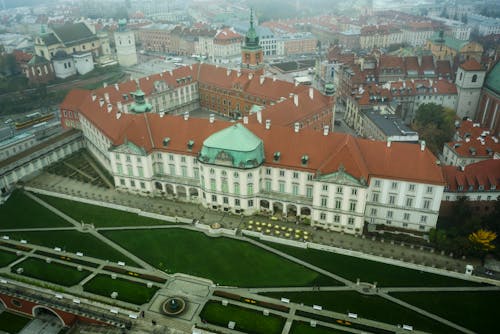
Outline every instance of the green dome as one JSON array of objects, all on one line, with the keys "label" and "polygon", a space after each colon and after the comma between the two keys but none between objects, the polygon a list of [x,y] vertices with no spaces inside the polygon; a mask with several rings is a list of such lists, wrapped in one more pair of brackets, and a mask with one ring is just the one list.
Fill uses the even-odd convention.
[{"label": "green dome", "polygon": [[244,46],[242,48],[245,50],[259,49],[260,47],[259,42],[259,38],[253,24],[253,12],[251,9],[250,23],[250,27],[246,34]]},{"label": "green dome", "polygon": [[205,163],[219,165],[229,166],[237,168],[253,168],[258,166],[264,162],[264,152],[262,140],[255,135],[241,124],[237,123],[212,135],[205,140],[199,156],[199,160]]}]

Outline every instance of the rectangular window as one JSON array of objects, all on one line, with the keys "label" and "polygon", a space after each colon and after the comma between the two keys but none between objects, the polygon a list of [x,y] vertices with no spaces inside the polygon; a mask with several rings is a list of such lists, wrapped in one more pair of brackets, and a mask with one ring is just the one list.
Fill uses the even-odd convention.
[{"label": "rectangular window", "polygon": [[141,157],[137,156],[139,157],[136,157],[136,159],[138,163],[142,163],[142,161]]},{"label": "rectangular window", "polygon": [[169,154],[169,159],[170,161],[174,161],[174,156],[171,154]]},{"label": "rectangular window", "polygon": [[326,207],[327,205],[327,197],[321,197],[321,207]]},{"label": "rectangular window", "polygon": [[181,162],[186,162],[186,157],[184,156],[181,157]]},{"label": "rectangular window", "polygon": [[199,177],[199,170],[198,168],[194,168],[193,170],[194,178],[198,179]]},{"label": "rectangular window", "polygon": [[430,208],[431,200],[427,199],[425,199],[423,204],[423,208],[425,209],[429,209]]},{"label": "rectangular window", "polygon": [[349,217],[348,220],[348,225],[354,225],[354,218],[353,217]]},{"label": "rectangular window", "polygon": [[140,182],[140,185],[141,189],[145,189],[146,187],[145,188],[145,183],[144,182]]},{"label": "rectangular window", "polygon": [[379,193],[373,193],[372,196],[372,201],[374,202],[378,202],[379,198]]},{"label": "rectangular window", "polygon": [[356,210],[356,202],[350,202],[350,205],[349,210],[353,212]]},{"label": "rectangular window", "polygon": [[210,179],[210,187],[211,191],[216,191],[216,180],[214,179]]},{"label": "rectangular window", "polygon": [[408,221],[410,220],[410,214],[408,213],[404,213],[403,220]]},{"label": "rectangular window", "polygon": [[240,205],[240,199],[235,199],[235,206],[239,207]]},{"label": "rectangular window", "polygon": [[309,181],[313,180],[313,174],[308,174],[307,177],[308,182]]},{"label": "rectangular window", "polygon": [[427,186],[427,190],[425,191],[429,194],[432,194],[433,190],[433,187],[431,186]]},{"label": "rectangular window", "polygon": [[323,184],[322,186],[322,190],[324,191],[328,191],[328,185],[327,184]]},{"label": "rectangular window", "polygon": [[271,170],[272,169],[268,168],[266,170],[266,175],[271,175]]},{"label": "rectangular window", "polygon": [[271,180],[265,180],[265,191],[270,192],[271,190],[272,184]]},{"label": "rectangular window", "polygon": [[225,204],[229,204],[229,200],[228,197],[223,197],[223,203]]},{"label": "rectangular window", "polygon": [[342,203],[341,199],[336,199],[335,202],[335,209],[341,209],[341,205]]},{"label": "rectangular window", "polygon": [[130,180],[130,186],[134,188],[136,187],[135,181],[134,180]]},{"label": "rectangular window", "polygon": [[299,186],[297,184],[293,184],[292,187],[292,191],[293,195],[298,196],[299,192]]},{"label": "rectangular window", "polygon": [[144,177],[144,172],[143,167],[139,166],[137,168],[139,177]]},{"label": "rectangular window", "polygon": [[396,196],[394,195],[390,195],[389,198],[389,204],[394,205],[395,203]]},{"label": "rectangular window", "polygon": [[340,221],[340,216],[339,215],[335,215],[334,217],[334,221],[335,223],[339,223]]},{"label": "rectangular window", "polygon": [[351,189],[351,195],[357,195],[357,190],[358,189],[355,188]]},{"label": "rectangular window", "polygon": [[285,176],[285,171],[284,170],[280,170],[279,173],[279,174],[281,177]]},{"label": "rectangular window", "polygon": [[248,207],[253,207],[254,203],[253,200],[248,200]]},{"label": "rectangular window", "polygon": [[279,182],[279,192],[284,193],[285,191],[285,183],[283,182]]},{"label": "rectangular window", "polygon": [[123,186],[125,186],[125,180],[124,179],[120,179],[120,184]]},{"label": "rectangular window", "polygon": [[133,176],[133,170],[131,165],[127,165],[127,169],[128,175]]},{"label": "rectangular window", "polygon": [[343,192],[343,188],[341,187],[337,187],[337,194],[342,194]]},{"label": "rectangular window", "polygon": [[411,192],[415,191],[415,184],[410,184],[409,187],[409,191],[413,191]]},{"label": "rectangular window", "polygon": [[381,184],[380,181],[381,180],[375,180],[375,182],[374,186],[377,188],[379,188]]},{"label": "rectangular window", "polygon": [[408,197],[407,199],[406,197],[406,206],[408,207],[412,207],[413,203],[413,198]]},{"label": "rectangular window", "polygon": [[392,182],[391,187],[391,189],[395,189],[393,190],[397,189],[398,184],[396,183],[398,182]]},{"label": "rectangular window", "polygon": [[376,216],[377,214],[377,209],[376,208],[372,208],[371,210],[371,214],[372,216]]},{"label": "rectangular window", "polygon": [[253,189],[253,185],[252,183],[248,183],[247,186],[247,194],[248,196],[252,196],[254,194]]},{"label": "rectangular window", "polygon": [[123,168],[122,164],[117,163],[116,165],[117,169],[117,173],[119,174],[123,174]]},{"label": "rectangular window", "polygon": [[126,161],[129,162],[131,162],[131,158],[128,154],[126,157]]},{"label": "rectangular window", "polygon": [[308,198],[312,198],[313,187],[311,186],[307,186],[306,189],[306,197]]},{"label": "rectangular window", "polygon": [[320,213],[320,220],[326,220],[326,213]]},{"label": "rectangular window", "polygon": [[239,183],[234,183],[234,192],[236,195],[240,195],[240,187]]},{"label": "rectangular window", "polygon": [[420,217],[420,223],[421,223],[425,224],[427,221],[427,216],[423,215]]},{"label": "rectangular window", "polygon": [[217,196],[216,195],[212,195],[212,202],[217,202]]},{"label": "rectangular window", "polygon": [[297,172],[293,172],[293,177],[294,179],[298,179],[299,177],[299,173]]},{"label": "rectangular window", "polygon": [[387,211],[387,218],[393,218],[393,211]]},{"label": "rectangular window", "polygon": [[223,180],[221,184],[222,192],[227,193],[228,193],[228,184],[227,180]]}]

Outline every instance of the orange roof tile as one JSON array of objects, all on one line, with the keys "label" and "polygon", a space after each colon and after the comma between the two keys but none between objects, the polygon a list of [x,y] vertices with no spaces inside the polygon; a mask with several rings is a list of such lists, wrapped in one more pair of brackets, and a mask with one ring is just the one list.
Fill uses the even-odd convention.
[{"label": "orange roof tile", "polygon": [[461,64],[460,65],[461,68],[468,71],[479,71],[483,70],[482,66],[473,58],[470,58],[470,59]]},{"label": "orange roof tile", "polygon": [[443,173],[446,184],[445,191],[454,192],[461,191],[465,192],[472,191],[486,191],[494,189],[499,189],[500,185],[500,160],[496,159],[490,159],[467,165],[463,171],[460,167],[452,166],[443,166]]}]

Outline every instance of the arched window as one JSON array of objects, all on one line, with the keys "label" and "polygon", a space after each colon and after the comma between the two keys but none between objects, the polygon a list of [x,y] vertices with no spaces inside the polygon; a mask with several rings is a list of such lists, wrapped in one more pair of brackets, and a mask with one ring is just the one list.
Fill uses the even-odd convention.
[{"label": "arched window", "polygon": [[472,82],[477,82],[477,77],[478,77],[475,73],[472,77]]}]

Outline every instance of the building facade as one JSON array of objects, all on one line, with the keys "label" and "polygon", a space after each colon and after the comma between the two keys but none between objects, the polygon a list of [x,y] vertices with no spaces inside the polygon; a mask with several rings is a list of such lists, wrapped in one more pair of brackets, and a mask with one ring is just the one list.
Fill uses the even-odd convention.
[{"label": "building facade", "polygon": [[116,54],[119,64],[126,67],[136,65],[138,60],[137,57],[137,52],[135,42],[135,36],[133,31],[126,29],[126,20],[123,19],[119,21],[119,25],[118,30],[114,32],[115,45],[116,49]]}]

